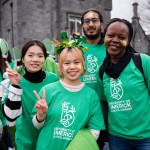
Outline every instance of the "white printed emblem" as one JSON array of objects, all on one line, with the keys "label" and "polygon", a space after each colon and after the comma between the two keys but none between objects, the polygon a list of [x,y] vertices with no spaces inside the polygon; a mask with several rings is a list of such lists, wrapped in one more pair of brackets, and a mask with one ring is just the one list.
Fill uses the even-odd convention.
[{"label": "white printed emblem", "polygon": [[87,71],[91,73],[97,72],[96,71],[98,67],[98,61],[97,57],[93,56],[93,54],[89,54],[87,57]]},{"label": "white printed emblem", "polygon": [[60,123],[64,125],[65,127],[69,127],[74,121],[75,117],[74,118],[75,109],[71,104],[71,107],[69,102],[67,103],[68,102],[64,102],[62,105],[62,111]]},{"label": "white printed emblem", "polygon": [[120,100],[120,99],[123,95],[123,89],[121,85],[122,83],[119,79],[115,79],[111,78],[110,81],[110,87],[111,97],[116,99],[119,100]]}]

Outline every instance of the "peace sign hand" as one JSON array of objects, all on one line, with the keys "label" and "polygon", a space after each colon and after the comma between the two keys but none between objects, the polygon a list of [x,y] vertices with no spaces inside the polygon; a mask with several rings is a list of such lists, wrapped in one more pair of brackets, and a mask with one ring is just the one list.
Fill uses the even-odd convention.
[{"label": "peace sign hand", "polygon": [[5,62],[7,67],[6,70],[7,74],[8,72],[8,78],[10,79],[11,83],[15,85],[19,85],[20,81],[20,75],[21,74],[17,73],[17,63],[15,60],[14,68],[13,70],[7,61]]},{"label": "peace sign hand", "polygon": [[38,100],[36,104],[37,113],[37,117],[38,121],[43,121],[44,120],[46,116],[46,112],[48,111],[48,106],[46,102],[46,97],[45,90],[43,90],[43,93],[42,100],[36,91],[33,91],[35,95],[35,96],[37,99]]}]

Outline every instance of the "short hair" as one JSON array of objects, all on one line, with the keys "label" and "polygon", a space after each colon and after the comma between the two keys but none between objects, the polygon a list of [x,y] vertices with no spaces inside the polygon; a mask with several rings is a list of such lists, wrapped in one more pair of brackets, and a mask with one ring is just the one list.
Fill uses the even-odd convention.
[{"label": "short hair", "polygon": [[131,42],[133,35],[133,28],[131,23],[125,19],[118,18],[114,18],[110,20],[106,25],[104,31],[104,37],[106,33],[108,28],[110,25],[111,24],[115,22],[121,22],[125,24],[128,28],[129,30],[129,34],[128,39],[129,37],[129,44]]},{"label": "short hair", "polygon": [[58,71],[59,76],[62,78],[63,78],[62,66],[65,60],[66,56],[69,52],[73,53],[81,62],[83,69],[83,75],[85,72],[84,63],[84,59],[83,52],[79,49],[77,47],[71,46],[73,47],[67,47],[63,49],[59,56]]},{"label": "short hair", "polygon": [[84,20],[85,13],[86,14],[89,12],[94,12],[98,14],[100,22],[104,23],[103,22],[103,17],[101,13],[97,10],[92,8],[89,9],[82,14],[81,19],[81,23],[83,26]]}]

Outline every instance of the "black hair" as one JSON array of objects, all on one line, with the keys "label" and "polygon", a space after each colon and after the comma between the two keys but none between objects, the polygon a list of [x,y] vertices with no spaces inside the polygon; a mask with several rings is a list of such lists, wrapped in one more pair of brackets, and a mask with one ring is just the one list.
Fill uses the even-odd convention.
[{"label": "black hair", "polygon": [[21,56],[21,62],[22,60],[30,47],[35,45],[39,46],[42,50],[44,54],[45,59],[46,59],[48,55],[45,47],[43,43],[35,39],[36,40],[32,40],[28,42],[23,46]]},{"label": "black hair", "polygon": [[133,29],[132,24],[128,21],[124,19],[116,18],[114,18],[110,20],[106,25],[104,31],[104,37],[105,35],[107,30],[110,24],[114,23],[115,22],[121,22],[125,24],[126,24],[127,28],[128,26],[129,32],[129,38],[128,36],[129,40],[129,44],[131,42],[133,35]]},{"label": "black hair", "polygon": [[6,71],[6,66],[5,61],[2,56],[2,52],[0,48],[0,73],[2,74],[4,74],[2,73]]},{"label": "black hair", "polygon": [[103,23],[103,19],[102,15],[98,10],[91,8],[89,9],[83,13],[82,12],[81,21],[82,26],[83,24],[85,14],[87,14],[89,12],[94,12],[98,14],[100,22]]}]

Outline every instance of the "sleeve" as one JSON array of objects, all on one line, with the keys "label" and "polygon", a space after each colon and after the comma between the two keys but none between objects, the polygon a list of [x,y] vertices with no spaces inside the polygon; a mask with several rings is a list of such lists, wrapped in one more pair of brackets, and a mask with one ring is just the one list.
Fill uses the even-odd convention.
[{"label": "sleeve", "polygon": [[45,122],[45,120],[44,120],[40,122],[38,120],[36,115],[34,115],[32,121],[34,126],[38,129],[42,128]]},{"label": "sleeve", "polygon": [[144,73],[145,78],[146,80],[146,84],[149,91],[150,91],[150,64],[149,66],[150,62],[150,56],[149,56],[145,54],[139,54],[141,55],[142,65]]},{"label": "sleeve", "polygon": [[98,95],[100,100],[105,101],[106,101],[106,98],[104,94],[103,82],[100,78],[99,73],[99,68],[101,67],[99,67],[96,72],[97,81],[98,91]]},{"label": "sleeve", "polygon": [[95,91],[91,98],[92,100],[93,98],[92,103],[90,106],[91,107],[90,110],[91,111],[89,119],[87,123],[87,127],[90,129],[100,130],[104,130],[105,128],[103,117],[103,116],[101,108],[100,101],[96,92]]},{"label": "sleeve", "polygon": [[96,141],[98,139],[100,134],[100,130],[98,130],[90,129],[90,131],[94,137]]},{"label": "sleeve", "polygon": [[[100,102],[103,116],[106,129],[107,129],[108,123],[108,105],[107,100],[104,93],[104,88],[103,84],[104,82],[100,79],[99,74],[99,68],[97,71],[97,75],[96,73],[97,77],[98,90],[99,89],[98,95],[100,99]],[[103,73],[103,80],[105,80],[104,75]]]},{"label": "sleeve", "polygon": [[3,101],[2,110],[4,115],[8,121],[12,122],[16,120],[18,118],[22,112],[21,97],[21,96],[23,92],[23,91],[19,86],[15,85],[10,85],[9,88],[8,94],[6,96]]}]

